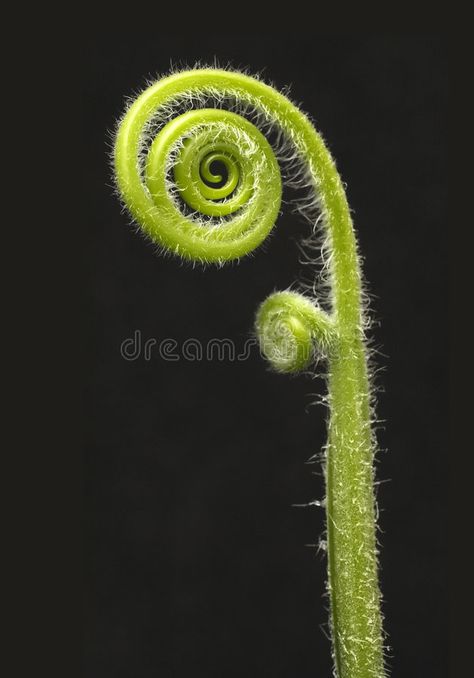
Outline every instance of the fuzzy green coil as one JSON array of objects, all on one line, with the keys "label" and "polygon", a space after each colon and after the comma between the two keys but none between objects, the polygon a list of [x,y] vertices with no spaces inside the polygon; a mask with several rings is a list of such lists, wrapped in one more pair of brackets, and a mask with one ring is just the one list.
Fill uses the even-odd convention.
[{"label": "fuzzy green coil", "polygon": [[[281,180],[279,167],[269,143],[259,130],[244,118],[231,112],[214,109],[193,110],[180,115],[164,126],[151,143],[142,176],[137,163],[138,151],[145,112],[149,112],[148,89],[130,110],[119,129],[115,149],[115,159],[117,182],[122,196],[132,215],[151,239],[180,256],[210,262],[221,262],[242,256],[254,250],[267,236],[275,223],[281,204]],[[224,185],[219,185],[222,175],[212,173],[214,163],[224,165],[226,175]],[[152,98],[153,106],[160,106],[164,103],[159,89]],[[183,214],[180,199],[198,216]],[[217,223],[203,221],[201,216],[223,218]],[[170,190],[170,179],[174,179],[176,192]]]},{"label": "fuzzy green coil", "polygon": [[382,678],[386,677],[378,580],[373,465],[374,447],[361,292],[361,275],[356,240],[343,185],[328,149],[308,118],[282,94],[258,80],[236,72],[211,69],[178,72],[151,85],[131,105],[118,126],[114,149],[114,167],[117,186],[124,204],[146,235],[162,248],[192,261],[223,263],[244,256],[257,248],[269,234],[280,211],[282,191],[280,169],[273,149],[254,121],[277,132],[305,169],[305,180],[317,201],[321,215],[330,287],[327,313],[315,301],[292,291],[273,293],[257,312],[256,327],[262,350],[276,371],[295,372],[307,368],[317,356],[326,359],[330,418],[325,460],[328,573],[331,630],[336,675],[340,678]]}]

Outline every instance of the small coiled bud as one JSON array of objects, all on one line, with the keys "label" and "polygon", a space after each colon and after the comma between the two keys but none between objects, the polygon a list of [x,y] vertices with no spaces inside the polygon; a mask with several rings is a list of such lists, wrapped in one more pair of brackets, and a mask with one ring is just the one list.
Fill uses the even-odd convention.
[{"label": "small coiled bud", "polygon": [[316,349],[322,356],[326,354],[333,340],[335,331],[331,318],[306,297],[296,292],[287,291],[272,294],[261,304],[256,317],[256,329],[261,351],[276,371],[284,373],[298,372],[306,368],[312,362]]}]

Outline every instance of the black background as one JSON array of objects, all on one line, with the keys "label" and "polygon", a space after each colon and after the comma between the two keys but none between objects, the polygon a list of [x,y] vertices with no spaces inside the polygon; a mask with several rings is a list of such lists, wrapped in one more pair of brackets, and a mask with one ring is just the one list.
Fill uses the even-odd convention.
[{"label": "black background", "polygon": [[325,443],[325,408],[311,405],[324,390],[323,381],[273,375],[255,351],[247,362],[164,362],[157,353],[128,362],[120,356],[120,343],[139,329],[144,339],[231,338],[241,346],[250,333],[256,308],[271,291],[285,288],[304,274],[296,242],[309,231],[286,207],[270,240],[252,257],[222,269],[202,269],[154,254],[156,249],[135,233],[112,191],[107,155],[108,134],[123,109],[124,99],[175,63],[218,60],[261,72],[279,87],[291,84],[291,95],[312,115],[338,163],[352,207],[375,317],[381,322],[371,333],[383,353],[377,356],[380,420],[378,466],[380,512],[381,578],[393,676],[444,678],[447,674],[446,460],[447,452],[447,336],[442,317],[447,304],[444,233],[447,218],[446,175],[447,66],[444,47],[439,37],[425,35],[292,37],[217,33],[215,37],[123,38],[90,42],[84,58],[84,102],[88,197],[87,238],[88,315],[87,330],[87,417],[84,480],[86,564],[86,623],[85,674],[87,678],[210,677],[306,677],[331,675],[330,645],[326,637],[325,556],[305,544],[316,544],[324,528],[322,509],[291,507],[324,496],[320,468],[303,463]]}]

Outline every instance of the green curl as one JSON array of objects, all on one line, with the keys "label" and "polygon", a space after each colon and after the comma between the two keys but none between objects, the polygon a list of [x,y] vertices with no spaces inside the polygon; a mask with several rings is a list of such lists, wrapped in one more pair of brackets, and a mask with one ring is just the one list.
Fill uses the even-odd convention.
[{"label": "green curl", "polygon": [[[231,112],[214,109],[203,109],[182,114],[165,125],[154,138],[148,151],[143,179],[138,165],[139,137],[138,125],[144,124],[141,114],[142,103],[140,97],[127,113],[118,131],[115,148],[116,180],[127,207],[145,232],[154,242],[186,258],[214,262],[221,262],[237,258],[254,250],[268,235],[274,224],[280,208],[282,187],[279,166],[268,142],[258,129],[244,118]],[[211,164],[217,160],[224,164],[228,175],[223,186],[215,187],[210,184],[220,180],[211,173]],[[184,214],[176,194],[175,187],[192,214]],[[204,220],[201,216],[223,218],[217,225]],[[174,174],[176,186],[170,184],[170,171]],[[136,139],[131,150],[130,138]]]},{"label": "green curl", "polygon": [[287,291],[272,294],[262,303],[257,313],[255,324],[261,350],[274,369],[279,372],[298,372],[308,367],[313,360],[314,352],[317,347],[321,355],[326,355],[334,340],[335,330],[332,319],[325,312],[318,308],[306,297],[298,293]]}]

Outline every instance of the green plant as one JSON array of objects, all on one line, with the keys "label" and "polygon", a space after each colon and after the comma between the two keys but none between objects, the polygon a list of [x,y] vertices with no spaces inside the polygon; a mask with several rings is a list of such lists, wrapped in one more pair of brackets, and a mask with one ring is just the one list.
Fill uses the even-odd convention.
[{"label": "green plant", "polygon": [[[320,221],[321,249],[326,268],[328,312],[316,300],[292,291],[271,294],[257,312],[256,329],[263,351],[276,371],[293,372],[306,368],[318,354],[326,359],[330,419],[325,458],[328,576],[331,627],[336,675],[342,678],[381,678],[385,676],[380,598],[378,583],[373,461],[375,445],[371,424],[371,402],[364,329],[366,322],[362,300],[361,273],[356,240],[343,185],[328,149],[308,118],[282,94],[258,80],[238,72],[212,69],[199,69],[174,73],[150,86],[129,107],[118,127],[114,149],[115,180],[122,200],[145,234],[161,247],[189,260],[221,264],[248,254],[261,244],[273,227],[281,206],[282,185],[279,161],[284,163],[291,180],[306,188],[310,194],[304,210],[314,224]],[[273,149],[266,136],[273,138]]]}]

